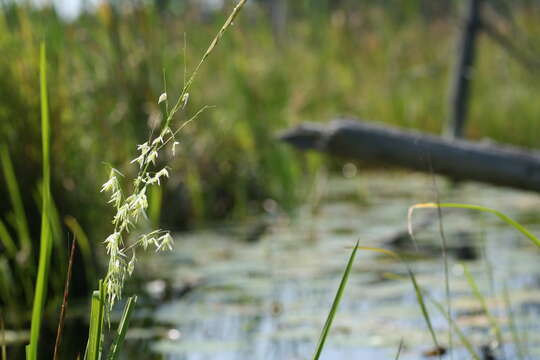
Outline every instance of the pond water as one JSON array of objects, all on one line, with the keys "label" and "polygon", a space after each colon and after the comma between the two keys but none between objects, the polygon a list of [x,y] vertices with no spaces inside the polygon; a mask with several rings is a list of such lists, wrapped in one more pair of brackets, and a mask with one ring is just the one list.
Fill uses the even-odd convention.
[{"label": "pond water", "polygon": [[[440,178],[400,172],[374,172],[350,178],[338,177],[320,178],[308,203],[293,217],[282,215],[271,201],[267,201],[268,214],[246,226],[224,226],[177,236],[174,252],[143,261],[145,287],[150,295],[156,298],[155,305],[142,306],[137,316],[141,319],[151,319],[150,332],[134,329],[130,333],[131,343],[145,344],[144,349],[158,358],[198,360],[207,359],[310,359],[354,244],[390,249],[406,256],[422,288],[441,303],[445,301],[444,263],[440,252],[441,232],[437,211],[419,209],[412,218],[416,228],[416,248],[406,235],[408,207],[416,203],[436,200],[471,203],[496,208],[526,225],[533,233],[540,234],[540,198],[538,194],[468,183],[456,187]],[[493,350],[497,358],[518,358],[519,351],[531,359],[540,357],[540,342],[538,329],[540,308],[540,253],[527,239],[492,215],[463,210],[442,212],[443,233],[448,244],[451,299],[451,309],[455,322],[480,354],[495,343],[494,333],[464,274],[467,268],[472,274],[502,332],[503,346]],[[403,264],[384,254],[360,249],[321,359],[394,359],[399,343],[403,341],[402,359],[420,359],[434,346]],[[449,341],[447,321],[435,307],[427,304],[440,343],[447,348]],[[452,359],[471,359],[454,333]],[[508,287],[513,316],[503,298],[503,288]],[[520,346],[514,346],[516,334],[520,339]],[[512,318],[518,330],[512,331]]]}]

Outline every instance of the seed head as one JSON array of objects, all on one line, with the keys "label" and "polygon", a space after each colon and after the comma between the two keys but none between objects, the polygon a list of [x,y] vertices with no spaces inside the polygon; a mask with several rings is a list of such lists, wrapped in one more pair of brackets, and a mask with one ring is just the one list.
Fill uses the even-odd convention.
[{"label": "seed head", "polygon": [[163,92],[165,93],[163,93],[160,95],[158,100],[158,104],[160,104],[165,101],[167,100],[167,93]]}]

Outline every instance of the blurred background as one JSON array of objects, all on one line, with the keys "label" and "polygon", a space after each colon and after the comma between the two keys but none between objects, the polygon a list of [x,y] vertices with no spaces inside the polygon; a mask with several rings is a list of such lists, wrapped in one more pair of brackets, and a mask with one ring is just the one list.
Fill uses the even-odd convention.
[{"label": "blurred background", "polygon": [[[162,190],[155,188],[150,197],[150,220],[154,225],[187,233],[236,224],[247,227],[237,237],[259,240],[273,214],[294,219],[307,204],[314,208],[322,178],[338,177],[361,179],[367,168],[316,154],[297,152],[276,140],[279,133],[304,121],[326,122],[340,114],[440,135],[449,122],[449,97],[465,0],[251,0],[200,73],[192,89],[186,111],[176,117],[177,125],[206,105],[212,106],[181,132],[176,156],[165,160],[172,174]],[[39,43],[47,43],[49,96],[51,120],[52,192],[57,215],[54,220],[55,246],[48,304],[53,324],[63,289],[68,245],[75,232],[83,240],[73,293],[85,297],[103,268],[101,243],[110,228],[111,211],[99,189],[107,178],[110,164],[129,176],[136,170],[130,164],[138,145],[146,140],[151,129],[161,121],[161,106],[156,102],[166,83],[170,99],[182,89],[185,72],[193,69],[235,2],[224,0],[91,0],[26,1],[0,0],[0,138],[2,169],[0,180],[0,235],[5,239],[29,239],[30,250],[10,255],[4,246],[0,256],[2,317],[9,328],[26,329],[32,296],[30,264],[37,263],[40,215],[39,201],[41,164],[39,93]],[[482,15],[500,37],[480,34],[472,79],[466,137],[475,141],[489,139],[528,148],[537,148],[540,125],[540,0],[485,0]],[[370,190],[354,188],[352,199],[365,205]],[[133,282],[144,287],[147,279]]]}]

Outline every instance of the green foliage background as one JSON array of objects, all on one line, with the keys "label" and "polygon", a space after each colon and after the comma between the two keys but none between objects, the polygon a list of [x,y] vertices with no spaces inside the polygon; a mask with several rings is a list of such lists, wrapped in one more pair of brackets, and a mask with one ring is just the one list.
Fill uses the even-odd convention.
[{"label": "green foliage background", "polygon": [[[272,197],[285,209],[292,209],[308,188],[305,181],[325,160],[317,156],[298,154],[275,140],[276,133],[304,121],[327,121],[339,114],[441,134],[446,119],[450,71],[454,62],[460,1],[442,1],[436,6],[430,1],[344,1],[307,1],[290,2],[286,36],[277,38],[262,2],[252,3],[202,70],[190,96],[187,114],[193,114],[205,105],[213,106],[182,132],[178,155],[169,161],[174,173],[163,196],[162,220],[170,227],[185,228],[204,221],[240,218],[261,212],[261,201]],[[225,15],[219,12],[209,14],[194,3],[158,2],[102,3],[96,10],[66,22],[50,7],[36,9],[22,3],[2,3],[0,30],[0,142],[9,148],[33,235],[37,238],[39,214],[35,199],[41,168],[39,112],[39,42],[44,39],[48,47],[51,138],[52,194],[61,216],[70,215],[78,219],[94,244],[100,242],[109,225],[102,222],[108,210],[98,188],[109,172],[104,160],[128,174],[136,145],[144,141],[151,123],[159,119],[160,109],[157,100],[163,89],[163,68],[171,98],[182,88],[185,64],[191,70]],[[479,140],[485,138],[535,148],[540,127],[539,72],[522,66],[487,36],[480,37],[477,68],[474,72],[470,119],[467,127],[468,137]],[[536,1],[490,1],[490,19],[521,49],[533,57],[540,51],[540,4]],[[9,201],[0,202],[0,213],[6,224],[13,224],[12,205]],[[0,197],[8,199],[3,175],[0,179]]]}]

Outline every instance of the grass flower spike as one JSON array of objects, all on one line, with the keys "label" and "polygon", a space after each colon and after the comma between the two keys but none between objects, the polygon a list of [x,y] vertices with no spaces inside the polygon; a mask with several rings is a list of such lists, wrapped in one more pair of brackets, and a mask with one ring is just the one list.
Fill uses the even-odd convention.
[{"label": "grass flower spike", "polygon": [[[117,300],[121,298],[123,286],[127,277],[133,273],[136,261],[136,249],[141,248],[146,251],[149,247],[154,248],[156,252],[169,250],[173,249],[173,239],[169,231],[159,230],[154,230],[139,236],[137,240],[129,244],[129,234],[139,223],[143,219],[147,219],[146,213],[149,205],[147,195],[148,187],[161,185],[162,180],[169,177],[169,172],[166,167],[155,169],[160,152],[171,143],[171,153],[175,155],[175,147],[179,144],[175,137],[178,132],[198,116],[206,107],[200,110],[192,117],[179,126],[177,130],[171,130],[171,122],[177,112],[185,109],[189,100],[189,90],[200,68],[224,34],[246,2],[246,0],[240,0],[224,24],[212,41],[191,75],[185,83],[173,107],[169,110],[166,90],[158,98],[158,104],[165,103],[164,110],[165,121],[158,135],[137,146],[138,156],[132,160],[130,164],[137,164],[138,170],[136,177],[131,181],[131,192],[125,194],[121,191],[123,187],[119,180],[119,176],[123,176],[118,170],[111,168],[109,179],[101,186],[101,192],[109,193],[109,202],[116,211],[112,221],[115,229],[104,241],[109,258],[109,262],[107,274],[104,280],[105,291],[108,308],[112,308]],[[128,261],[128,252],[131,251],[131,256]]]}]

